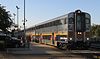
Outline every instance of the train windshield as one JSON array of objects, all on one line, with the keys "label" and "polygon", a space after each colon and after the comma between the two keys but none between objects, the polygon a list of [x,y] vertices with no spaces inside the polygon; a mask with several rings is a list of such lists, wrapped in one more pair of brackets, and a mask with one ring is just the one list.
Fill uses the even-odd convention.
[{"label": "train windshield", "polygon": [[81,16],[79,15],[78,14],[76,20],[77,20],[76,24],[77,22],[76,26],[77,24],[77,31],[81,31]]}]

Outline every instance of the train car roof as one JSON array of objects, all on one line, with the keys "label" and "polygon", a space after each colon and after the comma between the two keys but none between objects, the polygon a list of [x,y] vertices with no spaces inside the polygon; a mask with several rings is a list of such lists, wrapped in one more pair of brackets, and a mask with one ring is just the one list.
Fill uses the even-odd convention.
[{"label": "train car roof", "polygon": [[40,23],[33,26],[29,28],[26,29],[29,29],[34,28],[36,26],[42,25],[53,21],[61,19],[67,17],[68,14],[67,14],[57,17],[54,18],[46,21]]},{"label": "train car roof", "polygon": [[[67,17],[69,13],[68,12],[67,14],[56,17],[52,19],[46,20],[48,21],[41,22],[37,24],[32,26],[32,27],[25,29],[27,30],[32,29],[36,26],[42,25],[56,20],[60,20],[59,19]],[[79,11],[82,11],[80,10],[76,10],[75,12]],[[81,13],[86,13],[89,14],[87,12],[83,12]],[[70,13],[74,13],[74,12],[70,12]],[[22,29],[21,31],[23,31]]]},{"label": "train car roof", "polygon": [[35,25],[36,26],[44,24],[57,20],[67,17],[68,14],[66,14],[61,16],[48,20]]}]

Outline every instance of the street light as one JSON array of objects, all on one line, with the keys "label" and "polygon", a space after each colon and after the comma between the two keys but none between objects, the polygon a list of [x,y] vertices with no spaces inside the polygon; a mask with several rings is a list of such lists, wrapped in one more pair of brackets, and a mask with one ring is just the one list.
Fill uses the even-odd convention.
[{"label": "street light", "polygon": [[23,22],[24,28],[24,43],[26,43],[27,39],[26,41],[26,36],[25,25],[25,0],[24,1],[24,24]]},{"label": "street light", "polygon": [[17,23],[19,29],[19,9],[21,9],[17,6],[16,5],[17,11]]}]

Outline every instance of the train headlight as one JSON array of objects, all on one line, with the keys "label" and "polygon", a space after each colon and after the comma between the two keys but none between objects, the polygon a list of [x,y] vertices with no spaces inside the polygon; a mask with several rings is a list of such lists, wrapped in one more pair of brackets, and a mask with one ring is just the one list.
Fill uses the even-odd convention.
[{"label": "train headlight", "polygon": [[81,35],[83,33],[79,32],[77,33]]},{"label": "train headlight", "polygon": [[72,38],[69,39],[72,40]]},{"label": "train headlight", "polygon": [[89,40],[89,38],[86,39]]}]

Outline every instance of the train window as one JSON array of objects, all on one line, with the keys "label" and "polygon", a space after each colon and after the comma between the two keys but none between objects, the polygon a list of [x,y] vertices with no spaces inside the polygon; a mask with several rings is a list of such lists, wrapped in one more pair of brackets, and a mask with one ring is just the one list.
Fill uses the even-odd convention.
[{"label": "train window", "polygon": [[58,25],[61,25],[62,24],[60,20],[58,20]]},{"label": "train window", "polygon": [[60,20],[56,20],[55,23],[55,25],[61,25],[62,24]]},{"label": "train window", "polygon": [[90,19],[90,15],[87,13],[86,12],[85,17]]},{"label": "train window", "polygon": [[61,24],[66,24],[66,18],[64,18],[61,20]]},{"label": "train window", "polygon": [[46,24],[44,24],[44,27],[46,27]]},{"label": "train window", "polygon": [[52,22],[51,26],[54,26],[54,22]]},{"label": "train window", "polygon": [[56,26],[57,25],[59,24],[59,20],[55,21],[57,22]]},{"label": "train window", "polygon": [[86,24],[90,23],[89,19],[86,19]]},{"label": "train window", "polygon": [[42,39],[45,39],[50,40],[51,36],[52,35],[46,35],[42,37],[44,38]]},{"label": "train window", "polygon": [[47,27],[47,24],[45,24],[45,27]]},{"label": "train window", "polygon": [[74,22],[74,13],[69,13],[68,18],[68,22],[69,24],[73,24]]},{"label": "train window", "polygon": [[55,21],[54,22],[54,26],[57,26],[58,23]]},{"label": "train window", "polygon": [[69,18],[69,24],[73,24],[74,23],[74,19],[73,18]]},{"label": "train window", "polygon": [[86,24],[86,30],[89,30],[90,26],[89,24]]},{"label": "train window", "polygon": [[63,18],[61,21],[62,24],[66,24],[64,23],[65,21]]},{"label": "train window", "polygon": [[41,28],[43,28],[43,25],[41,25]]},{"label": "train window", "polygon": [[49,27],[49,23],[47,23],[47,27]]},{"label": "train window", "polygon": [[57,24],[55,20],[54,22],[54,26],[58,25]]},{"label": "train window", "polygon": [[64,20],[64,24],[68,23],[66,21],[66,17]]},{"label": "train window", "polygon": [[50,22],[50,26],[52,26],[52,22]]},{"label": "train window", "polygon": [[77,16],[77,30],[80,31],[81,29],[81,18],[78,14]]},{"label": "train window", "polygon": [[68,16],[68,18],[74,18],[74,13],[70,13]]},{"label": "train window", "polygon": [[41,26],[40,24],[40,28],[43,28],[42,24]]}]

